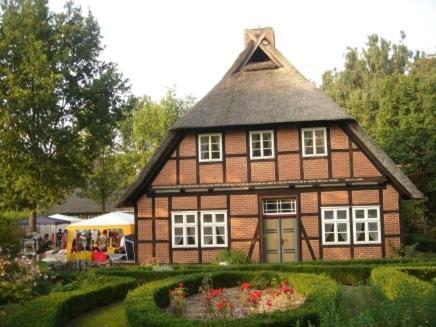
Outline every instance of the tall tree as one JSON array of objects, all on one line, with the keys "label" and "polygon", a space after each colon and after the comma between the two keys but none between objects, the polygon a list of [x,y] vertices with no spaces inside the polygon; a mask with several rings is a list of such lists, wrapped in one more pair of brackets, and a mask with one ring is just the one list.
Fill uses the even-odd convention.
[{"label": "tall tree", "polygon": [[339,104],[348,110],[370,134],[376,141],[402,168],[409,175],[419,172],[424,172],[425,176],[419,186],[428,198],[426,214],[434,223],[436,219],[436,169],[434,165],[436,158],[436,57],[426,57],[424,53],[410,51],[404,43],[405,35],[402,31],[400,44],[394,44],[374,35],[369,36],[367,46],[360,50],[349,48],[346,55],[345,68],[341,71],[327,71],[323,76],[322,88]]},{"label": "tall tree", "polygon": [[128,88],[114,64],[104,62],[99,59],[102,49],[99,26],[91,14],[83,15],[80,8],[69,2],[62,13],[54,13],[49,10],[47,0],[2,0],[0,23],[0,208],[30,209],[29,226],[34,231],[36,211],[62,198],[83,183],[84,176],[90,169],[102,144],[107,143],[108,137],[121,116],[121,107]]}]

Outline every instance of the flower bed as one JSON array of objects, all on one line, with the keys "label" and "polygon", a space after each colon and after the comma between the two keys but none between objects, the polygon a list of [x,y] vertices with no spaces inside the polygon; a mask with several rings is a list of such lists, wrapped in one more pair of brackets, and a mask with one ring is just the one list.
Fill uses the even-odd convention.
[{"label": "flower bed", "polygon": [[[172,277],[164,280],[152,282],[139,287],[128,294],[125,302],[127,318],[131,326],[262,326],[266,325],[283,326],[290,326],[298,324],[301,326],[318,325],[323,304],[333,302],[338,294],[339,288],[338,284],[327,276],[310,274],[298,274],[270,272],[230,271],[226,272],[216,272],[209,275],[213,280],[213,287],[206,288],[203,273]],[[210,311],[207,310],[207,303],[202,302],[204,316],[188,320],[184,314],[188,312],[188,306],[184,298],[192,296],[203,297],[200,301],[204,301],[206,295],[210,295]],[[283,296],[288,297],[286,305],[282,308],[277,299],[272,300],[269,293],[277,292],[280,288]],[[228,296],[233,292],[237,292],[237,306],[248,308],[244,314],[238,314],[238,308],[231,308],[232,299]],[[285,282],[277,287],[261,286],[274,278]],[[168,308],[172,300],[179,304],[179,308]],[[250,287],[242,287],[244,282],[250,282]],[[267,302],[271,300],[271,309]],[[177,314],[167,313],[171,310]],[[235,316],[231,316],[232,309]],[[245,304],[240,303],[242,298]]]}]

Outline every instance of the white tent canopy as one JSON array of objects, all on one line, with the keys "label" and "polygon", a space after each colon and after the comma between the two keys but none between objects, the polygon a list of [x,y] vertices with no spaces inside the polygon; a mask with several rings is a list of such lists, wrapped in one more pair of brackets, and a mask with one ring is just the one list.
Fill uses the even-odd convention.
[{"label": "white tent canopy", "polygon": [[51,218],[53,218],[66,221],[67,222],[74,223],[82,221],[84,219],[82,219],[75,217],[65,215],[61,214],[55,214],[48,216]]},{"label": "white tent canopy", "polygon": [[122,212],[112,212],[110,213],[104,214],[90,219],[86,219],[76,223],[74,223],[68,226],[67,229],[73,229],[88,228],[104,226],[108,228],[112,226],[116,226],[133,225],[134,223],[134,215]]}]

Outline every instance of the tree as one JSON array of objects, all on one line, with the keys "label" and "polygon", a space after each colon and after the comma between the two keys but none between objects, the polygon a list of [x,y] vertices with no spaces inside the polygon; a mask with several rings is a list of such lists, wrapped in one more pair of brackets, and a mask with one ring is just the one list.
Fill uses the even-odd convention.
[{"label": "tree", "polygon": [[[406,173],[410,175],[417,172],[425,172],[426,177],[418,187],[424,192],[429,200],[424,211],[433,223],[436,219],[436,169],[434,165],[436,161],[436,57],[427,57],[421,52],[412,53],[404,44],[405,35],[402,31],[400,44],[393,44],[375,35],[369,36],[366,48],[360,51],[349,48],[346,55],[344,71],[328,71],[323,74],[323,81],[322,88],[340,105],[347,109],[377,142]],[[422,212],[422,208],[414,210]]]},{"label": "tree", "polygon": [[108,136],[121,116],[121,109],[128,87],[114,64],[99,60],[102,49],[99,26],[91,14],[83,16],[80,8],[68,3],[63,12],[56,14],[49,11],[47,0],[3,0],[1,4],[0,37],[0,208],[30,209],[29,228],[34,231],[36,211],[60,200],[75,188],[83,184],[86,173],[90,170],[102,144],[107,143]]}]

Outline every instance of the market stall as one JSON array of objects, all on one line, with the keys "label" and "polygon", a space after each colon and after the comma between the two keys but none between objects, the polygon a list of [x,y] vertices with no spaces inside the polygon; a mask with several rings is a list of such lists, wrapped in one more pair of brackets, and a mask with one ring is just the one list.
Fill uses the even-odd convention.
[{"label": "market stall", "polygon": [[125,242],[125,237],[134,233],[134,215],[122,212],[112,212],[94,218],[81,221],[67,226],[67,256],[68,260],[83,260],[102,261],[109,256],[114,259],[122,257],[126,247]]}]

